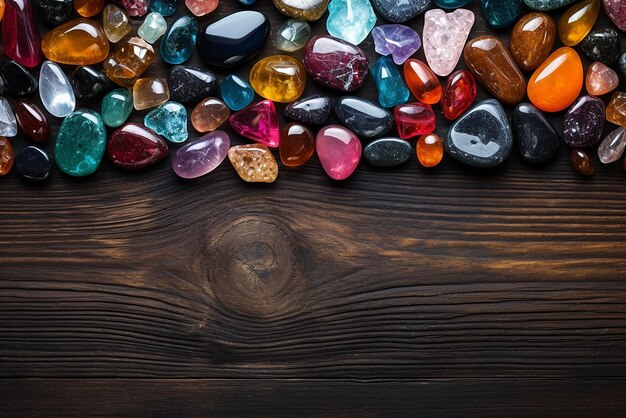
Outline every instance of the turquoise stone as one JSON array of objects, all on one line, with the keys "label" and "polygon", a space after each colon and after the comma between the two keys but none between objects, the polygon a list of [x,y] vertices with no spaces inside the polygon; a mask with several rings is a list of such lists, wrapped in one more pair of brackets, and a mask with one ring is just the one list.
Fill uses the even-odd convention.
[{"label": "turquoise stone", "polygon": [[184,106],[176,102],[170,101],[159,106],[147,114],[144,119],[144,125],[174,143],[179,143],[183,142],[188,138],[187,121],[187,113]]},{"label": "turquoise stone", "polygon": [[354,45],[360,44],[368,35],[373,28],[376,22],[376,15],[369,0],[331,0],[328,7],[329,15],[327,21],[327,31],[331,35],[344,40]]},{"label": "turquoise stone", "polygon": [[224,79],[220,85],[220,92],[223,100],[230,109],[234,111],[238,111],[241,110],[250,104],[254,98],[254,91],[251,85],[237,75],[229,75]]},{"label": "turquoise stone", "polygon": [[173,15],[176,11],[180,0],[152,0],[150,4],[150,10],[158,13],[164,16],[168,16]]},{"label": "turquoise stone", "polygon": [[188,60],[194,52],[198,30],[198,23],[194,18],[187,16],[183,16],[174,22],[164,35],[160,45],[160,52],[164,61],[171,64],[180,64]]},{"label": "turquoise stone", "polygon": [[133,109],[133,102],[131,90],[124,88],[118,88],[108,93],[103,99],[101,108],[102,118],[105,125],[113,128],[121,126],[129,117]]},{"label": "turquoise stone", "polygon": [[560,8],[575,2],[576,0],[524,0],[525,5],[530,8],[535,10],[544,11],[554,10],[555,9]]},{"label": "turquoise stone", "polygon": [[397,67],[389,56],[383,56],[375,63],[371,70],[372,76],[378,89],[378,100],[381,106],[386,107],[393,107],[407,102],[409,97],[410,93],[404,82],[402,77],[399,72]]},{"label": "turquoise stone", "polygon": [[437,7],[439,7],[443,9],[454,9],[458,8],[463,7],[474,1],[475,0],[433,0],[433,1]]},{"label": "turquoise stone", "polygon": [[505,28],[512,25],[518,20],[522,13],[522,0],[481,0],[480,5],[487,21],[491,27],[498,29]]},{"label": "turquoise stone", "polygon": [[86,176],[96,171],[102,159],[106,146],[107,135],[105,127],[99,113],[87,110],[77,110],[64,119],[59,129],[55,146],[55,160],[58,167],[65,173],[72,176]]}]

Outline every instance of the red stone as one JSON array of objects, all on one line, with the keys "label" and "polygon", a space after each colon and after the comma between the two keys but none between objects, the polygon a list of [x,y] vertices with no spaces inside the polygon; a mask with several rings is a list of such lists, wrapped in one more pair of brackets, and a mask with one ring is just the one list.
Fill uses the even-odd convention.
[{"label": "red stone", "polygon": [[147,13],[149,6],[149,0],[121,0],[122,5],[130,16],[135,17],[139,17],[143,16]]},{"label": "red stone", "polygon": [[458,70],[450,75],[445,85],[441,105],[444,117],[449,120],[454,120],[461,116],[475,101],[477,93],[476,83],[472,74],[466,70]]},{"label": "red stone", "polygon": [[167,143],[153,131],[141,125],[133,123],[127,123],[113,132],[107,144],[107,153],[109,158],[116,166],[127,169],[141,169],[155,164],[165,158],[169,151]]},{"label": "red stone", "polygon": [[49,124],[47,118],[37,105],[29,100],[23,99],[18,99],[15,103],[15,116],[19,127],[29,139],[37,143],[41,143],[47,141],[49,137]]},{"label": "red stone", "polygon": [[30,68],[36,67],[42,61],[41,39],[33,19],[32,6],[30,0],[10,0],[6,2],[5,13],[2,22],[2,38],[4,49],[6,55],[20,64]]},{"label": "red stone", "polygon": [[433,132],[436,126],[436,118],[431,106],[427,104],[419,102],[398,105],[394,109],[394,117],[400,138],[405,139],[411,138]]}]

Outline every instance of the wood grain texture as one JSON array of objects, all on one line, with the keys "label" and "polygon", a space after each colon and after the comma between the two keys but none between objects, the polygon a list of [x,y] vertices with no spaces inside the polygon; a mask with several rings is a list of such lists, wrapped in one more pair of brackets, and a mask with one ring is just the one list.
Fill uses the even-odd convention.
[{"label": "wood grain texture", "polygon": [[[282,168],[274,185],[244,185],[227,161],[210,175],[192,182],[176,179],[167,162],[142,173],[124,173],[105,160],[96,174],[86,179],[72,179],[55,169],[51,181],[41,187],[24,184],[13,172],[0,181],[0,415],[122,415],[130,404],[146,415],[232,415],[234,411],[250,416],[296,415],[408,415],[421,407],[429,415],[483,415],[622,416],[625,409],[626,343],[626,176],[619,164],[598,167],[594,178],[580,178],[569,166],[565,145],[555,162],[539,167],[524,164],[516,154],[498,170],[478,171],[448,160],[434,170],[421,169],[415,159],[397,170],[376,170],[362,163],[353,177],[340,183],[327,179],[316,157],[299,170]],[[269,0],[259,0],[254,8],[266,12],[272,22],[272,39],[284,18],[274,11]],[[215,15],[199,19],[202,24],[242,8],[237,1],[224,1]],[[476,4],[477,23],[470,36],[490,33]],[[357,94],[373,99],[377,96],[371,78]],[[167,66],[158,61],[147,75],[166,75]],[[373,43],[369,37],[362,46],[374,61]],[[448,124],[439,116],[437,132],[444,136]],[[323,91],[338,97],[308,81],[307,93]],[[12,141],[16,150],[27,144],[20,135]],[[317,34],[324,31],[324,18],[312,26]],[[421,33],[423,17],[409,23]],[[277,52],[269,41],[262,55]],[[604,14],[596,27],[610,25]],[[562,113],[551,118],[560,128]],[[245,76],[251,65],[236,70]],[[132,117],[140,122],[145,111]],[[196,53],[191,64],[200,64]]]}]

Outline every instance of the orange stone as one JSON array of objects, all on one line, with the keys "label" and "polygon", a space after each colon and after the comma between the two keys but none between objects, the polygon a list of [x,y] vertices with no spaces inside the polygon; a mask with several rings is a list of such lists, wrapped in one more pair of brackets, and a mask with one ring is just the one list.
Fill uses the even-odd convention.
[{"label": "orange stone", "polygon": [[116,52],[109,57],[102,65],[108,78],[114,82],[124,87],[132,87],[135,82],[148,67],[152,64],[155,55],[153,47],[140,37],[133,37],[120,45]]},{"label": "orange stone", "polygon": [[193,110],[190,117],[192,125],[197,132],[210,132],[215,130],[221,126],[230,116],[230,111],[226,104],[219,99],[208,97],[200,102]]},{"label": "orange stone", "polygon": [[78,14],[84,17],[91,17],[96,15],[100,13],[103,9],[105,4],[105,0],[73,0],[74,7]]},{"label": "orange stone", "polygon": [[549,56],[556,38],[556,26],[554,20],[548,14],[537,12],[524,15],[516,24],[511,34],[510,41],[510,50],[511,54],[521,69],[525,71],[534,71]]},{"label": "orange stone", "polygon": [[305,126],[299,123],[296,122],[285,125],[282,131],[279,149],[280,157],[283,164],[290,167],[300,166],[307,162],[313,154],[315,147],[315,138],[312,132]]},{"label": "orange stone", "polygon": [[434,133],[421,136],[417,141],[416,150],[417,157],[421,165],[425,167],[433,167],[437,165],[442,161],[444,153],[444,147],[442,139]]},{"label": "orange stone", "polygon": [[561,16],[558,23],[558,28],[559,36],[563,44],[567,46],[574,46],[581,42],[589,33],[597,20],[600,10],[601,4],[600,0],[583,0],[566,10]]},{"label": "orange stone", "polygon": [[439,80],[432,70],[423,62],[417,59],[408,59],[404,65],[404,74],[407,85],[415,98],[421,102],[428,104],[435,104],[439,102],[443,94],[443,90]]},{"label": "orange stone", "polygon": [[0,175],[5,175],[11,170],[14,160],[14,152],[10,142],[6,137],[0,137]]},{"label": "orange stone", "polygon": [[104,60],[109,53],[109,42],[101,26],[96,22],[89,19],[79,18],[70,21],[50,31],[44,36],[41,47],[44,54],[49,60],[59,63],[74,65],[89,65],[98,63]]},{"label": "orange stone", "polygon": [[606,109],[606,118],[609,122],[619,126],[626,127],[626,93],[619,91],[613,94],[609,103]]},{"label": "orange stone", "polygon": [[0,0],[0,21],[1,21],[4,14],[5,6],[5,2],[4,0]]},{"label": "orange stone", "polygon": [[141,78],[136,81],[133,87],[133,102],[135,110],[144,110],[158,106],[168,101],[170,97],[169,88],[167,82],[164,78],[149,77],[147,78]]},{"label": "orange stone", "polygon": [[553,52],[546,60],[533,74],[528,84],[527,92],[529,98],[534,105],[544,111],[549,112],[557,112],[566,108],[574,102],[578,96],[583,86],[583,68],[581,60],[577,52],[569,47],[562,47]]}]

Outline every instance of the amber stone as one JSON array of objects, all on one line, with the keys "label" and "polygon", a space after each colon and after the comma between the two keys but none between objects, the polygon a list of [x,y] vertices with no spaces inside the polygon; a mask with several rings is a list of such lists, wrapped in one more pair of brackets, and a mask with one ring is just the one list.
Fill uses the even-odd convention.
[{"label": "amber stone", "polygon": [[430,133],[430,134],[421,136],[417,141],[416,150],[417,157],[421,165],[425,167],[433,167],[437,165],[442,161],[444,153],[444,146],[443,141],[436,133]]},{"label": "amber stone", "polygon": [[308,0],[304,1],[300,0],[273,0],[274,6],[282,13],[288,16],[299,19],[311,21],[316,21],[323,15],[327,8],[329,0]]},{"label": "amber stone", "polygon": [[556,38],[556,26],[554,20],[548,14],[537,12],[524,15],[516,24],[510,36],[510,50],[511,54],[521,69],[527,71],[533,71],[549,56]]},{"label": "amber stone", "polygon": [[562,43],[567,46],[574,46],[581,42],[589,33],[593,27],[598,17],[601,5],[600,0],[583,0],[566,10],[561,16],[558,23],[558,32]]},{"label": "amber stone", "polygon": [[96,22],[92,20],[83,18],[79,18],[70,21],[48,32],[44,37],[42,41],[42,50],[45,56],[50,60],[58,63],[74,65],[89,65],[98,63],[104,60],[109,53],[109,42],[101,26]]},{"label": "amber stone", "polygon": [[90,17],[94,16],[98,14],[103,10],[105,2],[104,0],[73,0],[74,7],[78,14],[84,17]]},{"label": "amber stone", "polygon": [[284,103],[289,103],[298,99],[302,94],[304,90],[306,82],[306,72],[300,61],[288,55],[275,55],[263,59],[257,62],[251,70],[249,75],[250,83],[254,90],[261,96],[272,101]]},{"label": "amber stone", "polygon": [[579,149],[572,149],[570,153],[570,162],[572,166],[576,171],[585,176],[590,176],[594,174],[595,168],[593,162],[588,153],[583,150]]},{"label": "amber stone", "polygon": [[148,67],[152,64],[155,55],[153,47],[140,37],[133,37],[121,44],[115,53],[114,53],[103,63],[103,67],[107,76],[114,82],[124,87],[132,87],[135,82]]},{"label": "amber stone", "polygon": [[613,94],[609,103],[606,109],[606,118],[609,122],[619,126],[626,127],[626,93],[619,91]]},{"label": "amber stone", "polygon": [[295,122],[284,125],[281,135],[279,150],[281,160],[284,165],[293,167],[302,165],[308,161],[314,152],[315,146],[315,137],[311,131],[305,126],[299,123]]},{"label": "amber stone", "polygon": [[473,39],[468,42],[464,50],[464,59],[468,68],[478,81],[482,85],[496,98],[501,102],[512,105],[518,103],[524,98],[526,90],[525,79],[508,49],[500,40],[492,36],[482,36]]},{"label": "amber stone", "polygon": [[404,65],[404,74],[406,83],[415,98],[424,103],[429,104],[435,104],[439,102],[443,94],[443,90],[438,78],[430,68],[423,62],[417,59],[408,59]]},{"label": "amber stone", "polygon": [[230,111],[227,105],[219,99],[211,97],[208,97],[201,101],[193,110],[191,114],[191,123],[195,130],[199,132],[210,132],[215,130],[221,126],[230,116]]},{"label": "amber stone", "polygon": [[0,137],[0,175],[6,175],[12,168],[15,157],[13,149],[11,144],[9,140],[4,137]]},{"label": "amber stone", "polygon": [[170,97],[170,94],[167,82],[164,78],[149,77],[138,79],[135,83],[133,89],[133,102],[135,110],[144,110],[158,106],[168,101]]},{"label": "amber stone", "polygon": [[275,181],[278,175],[278,166],[272,154],[267,146],[260,144],[248,144],[244,145],[237,145],[230,148],[228,152],[228,156],[231,163],[241,178],[247,182],[258,182],[271,183]]},{"label": "amber stone", "polygon": [[41,111],[37,105],[30,101],[25,99],[20,99],[15,102],[15,115],[18,125],[20,128],[28,138],[35,142],[40,143],[47,141],[49,137],[49,124],[45,114]]}]

